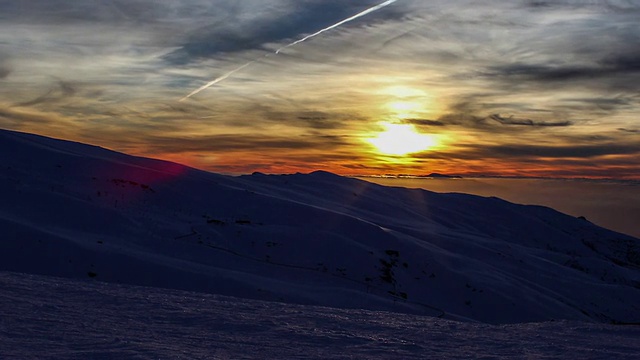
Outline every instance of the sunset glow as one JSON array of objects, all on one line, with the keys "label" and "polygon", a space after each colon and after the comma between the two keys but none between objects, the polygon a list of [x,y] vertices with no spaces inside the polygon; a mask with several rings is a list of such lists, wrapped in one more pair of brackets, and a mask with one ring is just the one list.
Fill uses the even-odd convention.
[{"label": "sunset glow", "polygon": [[0,8],[0,127],[83,142],[137,155],[175,160],[210,171],[235,174],[255,172],[307,172],[320,169],[346,175],[450,173],[474,175],[577,177],[640,179],[640,87],[639,54],[634,44],[640,43],[639,5],[631,2],[536,2],[396,0],[319,1],[251,0],[99,1],[37,0],[19,6],[5,1]]},{"label": "sunset glow", "polygon": [[387,104],[389,108],[394,112],[397,117],[402,119],[409,118],[419,112],[422,108],[421,104],[416,102],[410,101],[395,101]]},{"label": "sunset glow", "polygon": [[436,138],[432,135],[419,133],[412,125],[402,124],[384,124],[385,130],[379,133],[374,137],[367,139],[381,154],[388,155],[405,155],[427,150],[436,144]]},{"label": "sunset glow", "polygon": [[425,91],[415,87],[397,85],[384,88],[379,93],[384,96],[386,99],[383,111],[388,112],[390,116],[396,119],[407,119],[438,116],[438,112],[432,95]]}]

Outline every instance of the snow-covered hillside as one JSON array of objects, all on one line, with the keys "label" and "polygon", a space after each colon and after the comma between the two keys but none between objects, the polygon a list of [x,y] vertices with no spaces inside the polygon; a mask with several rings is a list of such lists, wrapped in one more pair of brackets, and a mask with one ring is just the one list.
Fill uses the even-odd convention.
[{"label": "snow-covered hillside", "polygon": [[357,309],[381,310],[491,323],[510,323],[559,319],[627,323],[640,323],[640,240],[610,231],[544,207],[516,205],[499,199],[459,194],[440,194],[421,190],[385,187],[324,172],[273,176],[258,174],[238,178],[214,174],[163,161],[133,157],[91,146],[3,130],[0,134],[0,270],[185,290],[253,299]]},{"label": "snow-covered hillside", "polygon": [[640,352],[640,327],[564,321],[501,325],[458,322],[428,317],[388,312],[331,308],[258,301],[191,292],[21,274],[0,272],[0,358],[7,359],[230,359],[525,359],[637,359]]}]

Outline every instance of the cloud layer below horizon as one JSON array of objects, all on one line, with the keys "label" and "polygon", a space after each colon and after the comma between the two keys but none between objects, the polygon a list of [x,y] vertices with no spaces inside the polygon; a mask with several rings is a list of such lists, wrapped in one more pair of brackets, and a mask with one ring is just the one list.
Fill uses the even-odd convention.
[{"label": "cloud layer below horizon", "polygon": [[[571,1],[438,1],[402,0],[273,55],[275,50],[382,2],[370,0],[160,0],[37,0],[22,2],[0,0],[0,127],[77,140],[135,154],[170,159],[214,171],[227,173],[312,171],[319,168],[344,174],[423,173],[440,172],[472,174],[640,178],[640,47],[640,4],[623,0],[581,2]],[[443,140],[440,147],[402,157],[386,156],[364,141],[383,129],[383,123],[404,123]],[[185,101],[178,101],[199,87],[253,60],[258,61]]]}]

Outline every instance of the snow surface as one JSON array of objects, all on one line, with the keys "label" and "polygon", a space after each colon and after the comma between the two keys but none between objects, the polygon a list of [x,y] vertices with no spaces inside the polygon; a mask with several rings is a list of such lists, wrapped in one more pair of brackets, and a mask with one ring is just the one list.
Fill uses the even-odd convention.
[{"label": "snow surface", "polygon": [[307,306],[234,298],[200,293],[73,280],[4,272],[0,272],[0,359],[311,359],[440,359],[444,358],[509,359],[640,359],[640,327],[564,321],[503,325],[457,322],[429,317],[388,312]]},{"label": "snow surface", "polygon": [[288,175],[223,176],[163,161],[129,156],[92,146],[4,130],[0,132],[0,270],[24,273],[189,291],[292,304],[325,306],[343,309],[363,309],[415,315],[496,324],[566,320],[623,324],[640,323],[640,241],[544,207],[516,205],[499,199],[460,194],[440,194],[418,189],[391,188],[323,172]]}]

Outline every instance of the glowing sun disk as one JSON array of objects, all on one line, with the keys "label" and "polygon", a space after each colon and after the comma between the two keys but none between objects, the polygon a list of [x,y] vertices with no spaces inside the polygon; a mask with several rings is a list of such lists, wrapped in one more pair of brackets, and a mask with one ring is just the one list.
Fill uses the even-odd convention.
[{"label": "glowing sun disk", "polygon": [[379,152],[386,155],[394,155],[399,156],[426,150],[436,145],[436,140],[435,136],[427,134],[423,134],[416,131],[413,125],[407,124],[384,124],[386,130],[371,138],[366,140],[375,147]]}]

